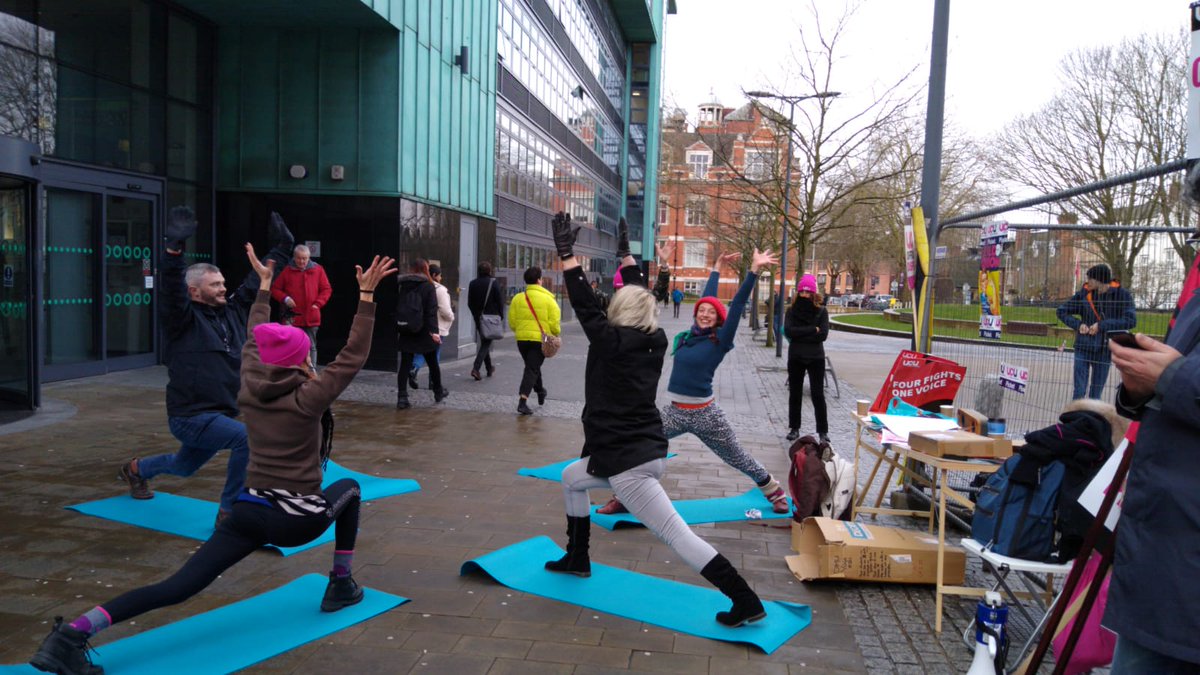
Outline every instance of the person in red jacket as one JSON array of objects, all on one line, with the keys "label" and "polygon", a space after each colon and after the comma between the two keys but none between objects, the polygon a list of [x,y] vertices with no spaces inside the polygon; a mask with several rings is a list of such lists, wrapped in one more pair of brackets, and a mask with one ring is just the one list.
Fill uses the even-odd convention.
[{"label": "person in red jacket", "polygon": [[310,357],[314,366],[317,362],[316,335],[321,322],[321,309],[330,299],[332,290],[323,267],[312,260],[310,250],[306,245],[298,245],[294,247],[292,260],[278,275],[272,287],[272,298],[285,307],[284,316],[294,312],[291,324],[303,330],[308,334],[310,342]]}]

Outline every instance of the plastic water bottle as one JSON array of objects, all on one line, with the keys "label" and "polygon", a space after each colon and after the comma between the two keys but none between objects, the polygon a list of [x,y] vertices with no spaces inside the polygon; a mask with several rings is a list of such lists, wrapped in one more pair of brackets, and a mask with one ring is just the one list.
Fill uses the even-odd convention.
[{"label": "plastic water bottle", "polygon": [[1008,610],[998,592],[990,591],[985,594],[985,598],[978,603],[976,615],[976,640],[974,658],[966,675],[1003,675],[1007,648],[1006,626]]}]

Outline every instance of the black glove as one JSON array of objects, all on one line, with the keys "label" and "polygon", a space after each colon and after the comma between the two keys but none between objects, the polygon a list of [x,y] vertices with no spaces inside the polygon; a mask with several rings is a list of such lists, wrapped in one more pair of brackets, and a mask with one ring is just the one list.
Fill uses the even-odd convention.
[{"label": "black glove", "polygon": [[270,215],[269,229],[270,239],[274,246],[284,249],[290,252],[294,244],[294,237],[288,228],[280,215],[276,212],[272,211]]},{"label": "black glove", "polygon": [[618,224],[618,230],[617,257],[620,259],[631,255],[631,251],[629,239],[629,229],[625,218],[621,217]]},{"label": "black glove", "polygon": [[559,258],[565,260],[573,256],[573,246],[581,228],[577,226],[572,228],[569,214],[558,212],[552,220],[552,234]]},{"label": "black glove", "polygon": [[189,206],[176,206],[171,209],[164,230],[164,240],[168,249],[175,250],[183,250],[186,240],[194,235],[197,229],[198,225],[194,212]]}]

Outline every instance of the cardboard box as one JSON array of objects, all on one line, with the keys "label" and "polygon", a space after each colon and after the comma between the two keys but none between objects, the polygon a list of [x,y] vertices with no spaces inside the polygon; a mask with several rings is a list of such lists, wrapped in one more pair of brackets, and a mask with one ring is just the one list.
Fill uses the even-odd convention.
[{"label": "cardboard box", "polygon": [[910,433],[908,443],[911,448],[926,454],[939,457],[947,456],[985,458],[1006,458],[1012,455],[1012,443],[1005,439],[996,439],[960,430],[948,430],[946,431],[919,431]]},{"label": "cardboard box", "polygon": [[980,435],[986,435],[988,418],[981,413],[972,409],[964,408],[959,408],[957,412],[956,417],[958,424],[963,430]]},{"label": "cardboard box", "polygon": [[[822,517],[810,517],[799,523],[792,523],[792,545],[797,554],[785,557],[789,568],[800,581],[819,579],[857,580],[902,583],[936,583],[938,546],[936,536],[921,532],[841,521]],[[965,553],[959,547],[945,546],[943,584],[952,585],[962,584],[965,577]]]}]

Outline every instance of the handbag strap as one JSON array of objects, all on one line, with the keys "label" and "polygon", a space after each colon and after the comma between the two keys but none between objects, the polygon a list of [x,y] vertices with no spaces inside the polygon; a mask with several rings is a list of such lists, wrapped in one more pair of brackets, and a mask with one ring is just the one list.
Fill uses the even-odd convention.
[{"label": "handbag strap", "polygon": [[545,330],[541,327],[540,320],[537,315],[535,311],[529,298],[528,289],[524,294],[527,304],[538,326],[540,332],[544,342],[546,335]]},{"label": "handbag strap", "polygon": [[490,278],[488,289],[485,295],[485,299],[480,313],[482,314],[486,313],[486,311],[492,290],[495,281],[495,277]]}]

